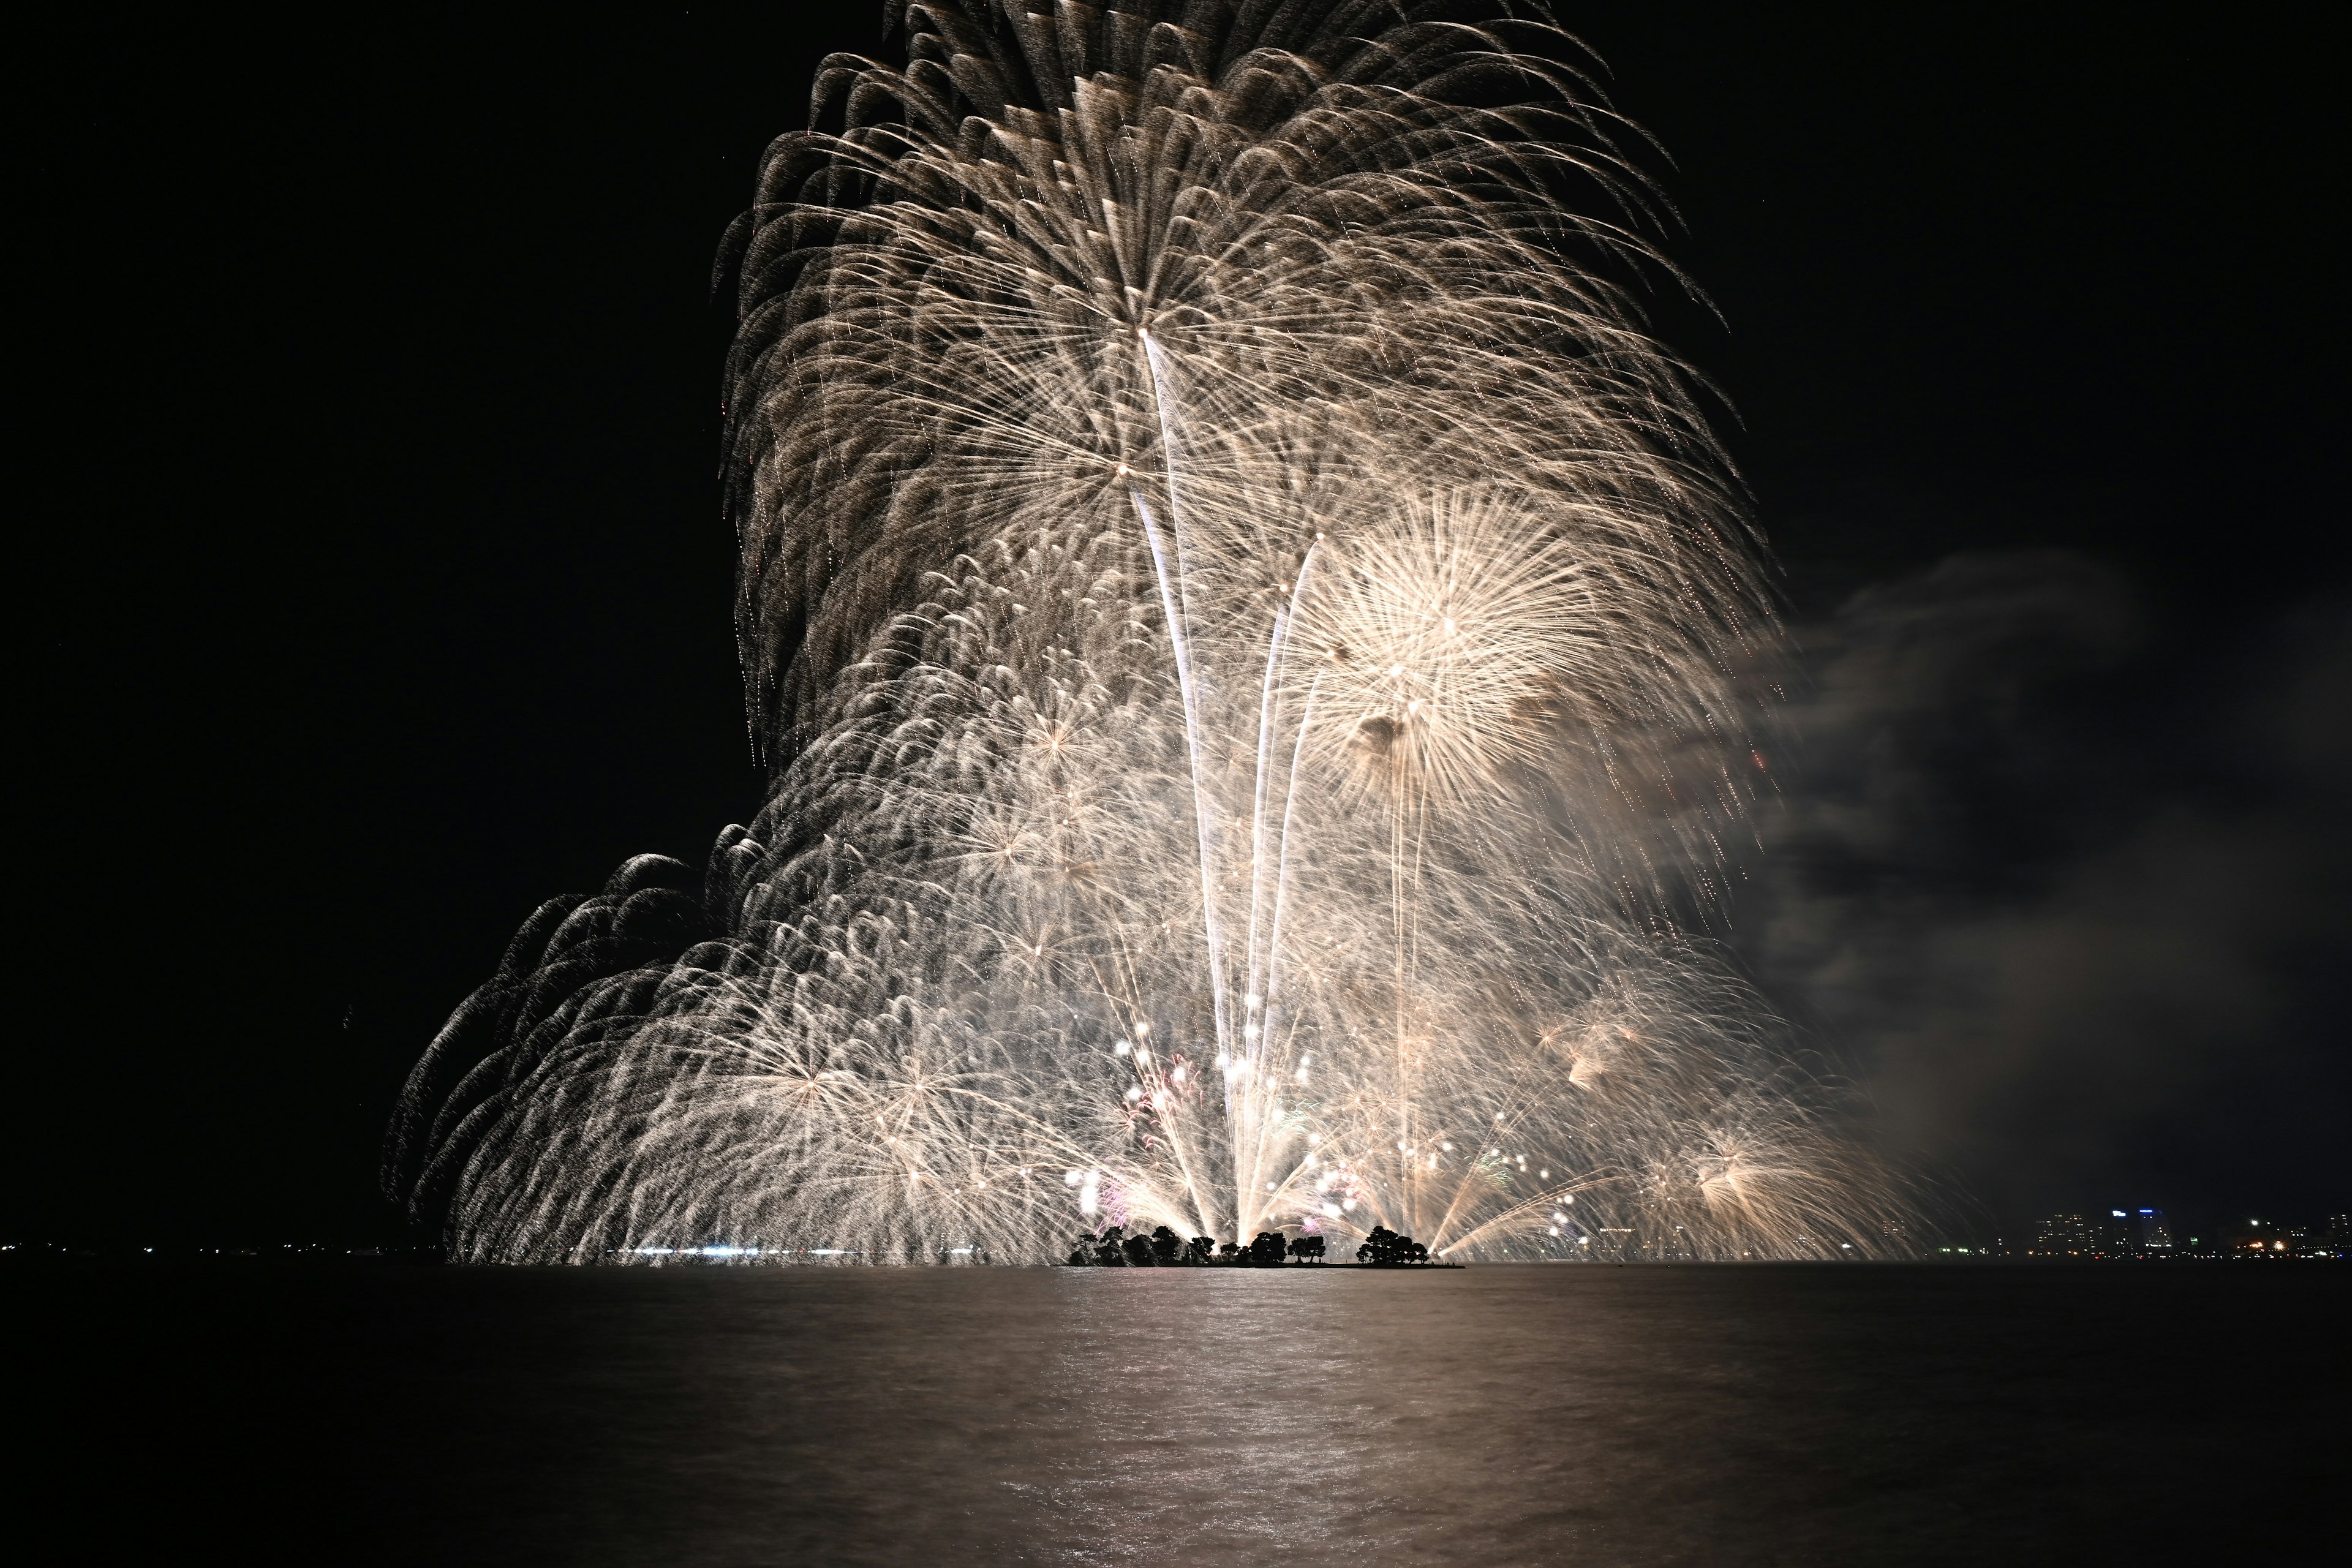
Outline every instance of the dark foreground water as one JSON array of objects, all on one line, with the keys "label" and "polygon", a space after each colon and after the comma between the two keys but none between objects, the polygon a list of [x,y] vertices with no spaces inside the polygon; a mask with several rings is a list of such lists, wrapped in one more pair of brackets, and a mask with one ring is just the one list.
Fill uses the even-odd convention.
[{"label": "dark foreground water", "polygon": [[209,1542],[248,1562],[552,1564],[1056,1563],[1859,1564],[2247,1561],[2346,1529],[2346,1340],[2352,1270],[2329,1267],[1492,1267],[1455,1272],[744,1268],[489,1270],[355,1264],[301,1268],[45,1268],[5,1277],[16,1325],[16,1433],[34,1436],[58,1478],[18,1495],[45,1514],[86,1521],[95,1560],[169,1561]]}]

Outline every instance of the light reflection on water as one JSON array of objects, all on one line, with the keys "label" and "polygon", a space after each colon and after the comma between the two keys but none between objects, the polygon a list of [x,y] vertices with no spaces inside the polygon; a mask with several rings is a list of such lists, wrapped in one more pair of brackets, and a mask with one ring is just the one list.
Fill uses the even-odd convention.
[{"label": "light reflection on water", "polygon": [[[2149,1506],[2170,1489],[2324,1486],[2326,1356],[2341,1364],[2338,1281],[2230,1270],[1565,1266],[1420,1272],[932,1268],[353,1269],[313,1276],[184,1275],[76,1308],[86,1332],[136,1349],[160,1466],[213,1466],[199,1488],[224,1513],[309,1505],[329,1516],[333,1562],[627,1564],[1890,1563],[2109,1560],[2137,1537],[2179,1544],[2180,1512]],[[2193,1347],[2253,1337],[2313,1374],[2250,1389]],[[139,1320],[107,1325],[109,1301]]]}]

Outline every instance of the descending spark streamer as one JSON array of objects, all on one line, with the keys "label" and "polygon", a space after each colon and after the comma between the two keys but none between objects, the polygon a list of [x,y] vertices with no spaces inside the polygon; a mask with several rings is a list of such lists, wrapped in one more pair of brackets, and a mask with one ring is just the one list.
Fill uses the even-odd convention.
[{"label": "descending spark streamer", "polygon": [[1453,1257],[1882,1255],[1902,1206],[1747,990],[1665,919],[1680,864],[1710,877],[1745,801],[1742,668],[1769,633],[1748,542],[1682,367],[1649,339],[1612,276],[1653,259],[1634,235],[1643,194],[1549,25],[1462,26],[1433,5],[957,0],[898,12],[906,68],[835,56],[819,72],[816,129],[775,142],[735,239],[742,321],[730,367],[731,509],[742,542],[739,624],[753,736],[772,771],[768,803],[750,827],[727,829],[701,881],[657,857],[630,862],[600,896],[544,906],[418,1064],[392,1136],[389,1180],[469,1258],[556,1259],[711,1245],[878,1259],[1057,1255],[1078,1226],[1122,1223],[1245,1237],[1261,1228],[1407,1231]]}]

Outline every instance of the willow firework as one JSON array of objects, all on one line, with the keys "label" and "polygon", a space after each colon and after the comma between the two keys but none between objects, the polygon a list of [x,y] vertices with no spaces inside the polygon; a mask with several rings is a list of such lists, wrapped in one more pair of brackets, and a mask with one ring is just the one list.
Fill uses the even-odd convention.
[{"label": "willow firework", "polygon": [[543,906],[417,1066],[392,1134],[388,1180],[470,1258],[555,1260],[704,1245],[882,1258],[1058,1256],[1076,1231],[1117,1223],[1245,1237],[1258,1229],[1404,1230],[1452,1257],[1881,1255],[1902,1207],[1753,995],[1662,912],[1712,891],[1758,769],[1749,689],[1771,630],[1748,536],[1684,368],[1645,334],[1623,280],[1648,268],[1643,184],[1548,23],[1465,24],[1433,5],[962,0],[894,14],[906,67],[836,56],[819,72],[811,130],[777,141],[729,247],[741,309],[730,374],[730,505],[741,542],[739,627],[751,729],[772,780],[762,812],[721,836],[706,874],[647,856],[595,896]]}]

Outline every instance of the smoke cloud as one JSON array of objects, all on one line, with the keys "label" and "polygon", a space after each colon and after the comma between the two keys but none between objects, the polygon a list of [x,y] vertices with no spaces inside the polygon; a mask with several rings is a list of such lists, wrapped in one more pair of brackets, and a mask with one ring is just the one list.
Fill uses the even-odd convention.
[{"label": "smoke cloud", "polygon": [[[2007,1227],[2048,1208],[2133,1201],[2168,1206],[2321,1201],[2347,1084],[2340,1027],[2343,874],[2352,845],[2336,807],[2349,756],[2342,716],[2352,653],[2341,602],[2318,603],[2220,647],[2183,636],[2115,569],[2071,552],[1955,555],[1918,576],[1866,589],[1798,639],[1809,681],[1793,689],[1782,798],[1768,811],[1761,891],[1742,900],[1734,940],[1770,992],[1842,1052],[1880,1106],[1889,1136],[1954,1175]],[[2279,1162],[2279,1140],[2310,1150],[2305,1165]]]}]

